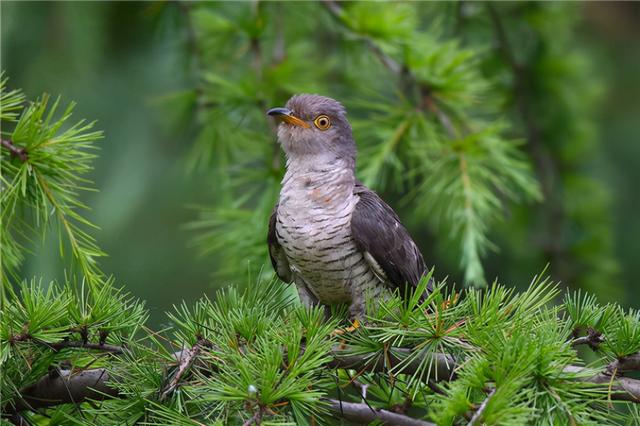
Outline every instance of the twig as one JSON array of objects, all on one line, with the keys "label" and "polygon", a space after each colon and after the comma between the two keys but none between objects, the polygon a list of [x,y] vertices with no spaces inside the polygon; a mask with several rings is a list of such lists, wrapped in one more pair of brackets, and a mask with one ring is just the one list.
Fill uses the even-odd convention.
[{"label": "twig", "polygon": [[112,353],[117,354],[121,354],[124,352],[124,348],[120,346],[103,343],[93,343],[78,341],[63,341],[55,343],[49,343],[41,341],[34,340],[34,342],[45,346],[57,352],[66,349],[70,348],[87,349],[103,351]]},{"label": "twig", "polygon": [[604,337],[601,333],[590,327],[589,327],[587,331],[587,336],[578,337],[571,341],[571,346],[577,346],[585,344],[589,345],[593,350],[598,349],[599,345],[605,341]]},{"label": "twig", "polygon": [[179,383],[183,376],[191,367],[197,358],[205,344],[204,340],[198,340],[192,347],[181,352],[178,368],[175,374],[168,385],[161,393],[161,399],[165,399],[167,397],[178,387]]},{"label": "twig", "polygon": [[[80,403],[88,399],[101,400],[118,396],[118,390],[107,382],[110,378],[104,367],[79,371],[63,370],[56,376],[46,375],[35,384],[21,390],[22,400],[17,400],[14,411],[2,406],[4,413],[18,412],[69,403]],[[430,424],[419,420],[410,419],[422,423],[393,423],[397,421],[409,420],[405,415],[400,418],[386,417],[394,413],[384,410],[372,410],[365,404],[357,404],[328,400],[331,406],[330,410],[335,414],[344,413],[344,418],[354,421],[372,421],[376,419],[399,425],[407,424],[426,425]],[[614,377],[604,372],[591,377],[582,377],[577,380],[598,384],[608,384],[612,382],[610,399],[640,403],[640,380],[626,377]],[[376,361],[372,362],[366,355],[338,355],[334,354],[334,359],[327,364],[327,368],[341,368],[350,369],[364,366],[370,371],[386,371],[384,362]],[[443,354],[435,354],[433,364],[435,371],[439,371],[439,380],[453,380],[456,366],[451,355]],[[634,355],[623,361],[626,368],[640,368],[640,364],[636,363],[640,355]],[[418,358],[407,364],[403,373],[412,374],[423,359]],[[586,370],[582,366],[567,366],[564,371],[568,373],[581,374]],[[412,352],[408,349],[393,349],[390,353],[395,362],[399,353],[408,354]],[[183,363],[187,357],[183,356]]]},{"label": "twig", "polygon": [[399,63],[393,58],[384,52],[378,44],[370,37],[355,32],[345,24],[342,18],[344,12],[337,2],[330,0],[323,0],[322,2],[336,19],[336,20],[349,29],[356,35],[365,42],[367,46],[388,70],[401,78],[400,82],[405,91],[411,91],[406,87],[413,87],[418,90],[420,97],[418,108],[424,108],[434,115],[442,125],[446,131],[449,138],[454,140],[457,136],[457,132],[450,117],[438,106],[432,94],[432,89],[427,84],[418,81],[415,75],[411,73],[406,64]]},{"label": "twig", "polygon": [[[333,359],[326,365],[330,368],[365,370],[371,372],[384,372],[394,368],[394,373],[413,374],[420,370],[425,361],[425,357],[417,356],[412,357],[411,362],[405,362],[412,354],[413,350],[404,348],[392,348],[387,352],[388,356],[386,362],[382,356],[376,358],[360,355],[353,355],[348,353],[348,347],[335,346],[332,351]],[[437,353],[429,356],[433,356],[433,364],[434,378],[436,381],[445,380],[452,380],[455,376],[456,361],[452,355]]]},{"label": "twig", "polygon": [[434,380],[428,380],[427,382],[427,386],[435,393],[446,396],[447,394],[443,389],[438,386]]},{"label": "twig", "polygon": [[13,425],[20,426],[30,426],[30,424],[23,416],[18,413],[12,413],[9,417],[8,415],[9,423],[10,421]]},{"label": "twig", "polygon": [[12,157],[17,156],[22,162],[26,162],[28,159],[28,153],[24,147],[19,147],[15,145],[9,140],[1,139],[0,142],[2,147],[6,148],[10,153]]},{"label": "twig", "polygon": [[640,352],[634,354],[623,357],[616,360],[609,364],[606,369],[607,373],[612,374],[613,371],[621,372],[630,371],[640,371]]},{"label": "twig", "polygon": [[255,412],[253,416],[245,422],[244,421],[243,426],[250,426],[251,424],[260,425],[262,420],[262,417],[264,413],[264,407],[260,406]]},{"label": "twig", "polygon": [[471,426],[476,424],[480,419],[488,404],[490,400],[496,392],[496,387],[489,392],[487,396],[476,411],[472,418],[471,419],[468,425]]},{"label": "twig", "polygon": [[108,384],[109,376],[104,367],[79,371],[71,370],[61,370],[55,375],[45,375],[36,383],[20,391],[21,399],[16,402],[15,412],[54,406],[69,403],[79,403],[89,399],[101,400],[118,396],[118,390]]},{"label": "twig", "polygon": [[[610,393],[609,398],[612,400],[628,401],[636,403],[640,403],[640,380],[626,377],[615,377],[612,375],[607,373],[612,366],[608,366],[604,373],[600,373],[593,376],[579,379],[577,380],[598,384],[610,384]],[[569,366],[564,369],[565,372],[580,374],[585,370],[583,367],[575,366]]]},{"label": "twig", "polygon": [[76,341],[64,340],[52,343],[33,338],[30,334],[24,332],[17,335],[11,336],[8,340],[11,345],[20,342],[31,342],[48,348],[54,351],[58,352],[64,349],[72,348],[96,350],[108,352],[116,354],[121,354],[124,352],[124,348],[120,346],[103,343],[93,343],[81,341]]},{"label": "twig", "polygon": [[386,425],[407,426],[435,426],[435,424],[430,422],[410,417],[405,415],[382,409],[373,409],[366,404],[362,403],[353,403],[330,399],[324,399],[328,404],[329,411],[349,421],[362,424],[367,424],[371,422],[376,421]]}]

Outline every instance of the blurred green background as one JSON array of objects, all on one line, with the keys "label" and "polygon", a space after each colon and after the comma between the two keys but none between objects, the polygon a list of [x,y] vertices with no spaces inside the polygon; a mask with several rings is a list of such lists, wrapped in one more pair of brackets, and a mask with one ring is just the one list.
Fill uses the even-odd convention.
[{"label": "blurred green background", "polygon": [[[315,49],[315,56],[289,72],[296,77],[289,88],[303,87],[342,99],[361,121],[354,125],[356,138],[368,134],[362,123],[367,123],[374,108],[358,103],[354,92],[374,98],[365,78],[331,77],[336,67],[356,67],[343,61],[355,43],[341,40],[329,26],[331,18],[322,5],[293,3],[263,5],[264,15],[256,11],[256,3],[92,2],[2,2],[1,61],[11,87],[22,88],[30,99],[47,92],[78,103],[75,116],[98,120],[97,128],[106,132],[92,178],[101,192],[86,194],[90,219],[101,227],[96,239],[109,256],[101,261],[104,270],[137,296],[147,300],[155,322],[172,305],[183,299],[189,302],[230,282],[246,282],[246,258],[231,266],[224,245],[203,255],[193,242],[198,233],[186,226],[201,216],[195,205],[217,206],[225,175],[233,177],[233,165],[218,171],[219,162],[196,161],[204,153],[193,148],[215,138],[202,131],[215,116],[198,111],[217,101],[215,93],[207,92],[206,72],[232,73],[234,42],[227,38],[237,27],[248,32],[246,16],[256,16],[253,28],[267,27],[248,41],[262,38],[278,46],[269,33],[270,26],[286,25],[286,38],[300,42],[292,56],[305,58],[304,49]],[[506,206],[505,218],[490,228],[489,237],[499,247],[483,259],[487,279],[522,287],[550,261],[552,276],[572,288],[584,287],[606,300],[616,299],[626,306],[640,306],[635,277],[640,276],[640,190],[640,146],[637,135],[640,128],[640,3],[589,3],[558,6],[523,3],[494,5],[516,61],[527,65],[520,80],[509,73],[490,7],[466,3],[411,4],[418,12],[412,25],[421,31],[480,52],[480,70],[497,88],[489,92],[501,115],[511,124],[510,136],[539,139],[555,171],[544,177],[544,165],[535,169],[543,191],[549,190],[545,201]],[[439,276],[460,283],[463,278],[457,251],[431,226],[426,226],[403,195],[408,186],[382,185],[378,188],[399,212]],[[62,276],[55,240],[51,237],[44,249],[29,257],[23,275]],[[369,3],[359,7],[360,16],[384,15],[385,5]],[[521,118],[523,101],[537,133]],[[235,277],[215,273],[225,267],[237,270]],[[384,71],[370,70],[366,78],[384,78]],[[390,37],[410,37],[394,28]],[[286,89],[271,97],[286,100]],[[536,150],[526,150],[536,166]],[[327,67],[326,74],[306,69]],[[267,122],[264,118],[264,137],[269,139]],[[255,113],[246,120],[263,120]],[[514,87],[522,96],[509,96]]]}]

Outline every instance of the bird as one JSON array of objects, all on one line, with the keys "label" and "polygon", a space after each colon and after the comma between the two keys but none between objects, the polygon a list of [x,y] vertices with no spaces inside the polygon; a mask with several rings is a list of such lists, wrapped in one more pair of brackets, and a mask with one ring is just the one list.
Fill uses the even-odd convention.
[{"label": "bird", "polygon": [[[266,113],[278,122],[277,138],[286,156],[286,171],[281,183],[279,198],[269,219],[267,241],[271,263],[278,277],[286,283],[295,283],[301,302],[307,306],[322,305],[326,309],[335,304],[348,304],[348,314],[354,329],[365,321],[367,299],[375,300],[393,293],[397,289],[402,297],[406,297],[428,271],[422,254],[393,209],[374,192],[356,179],[356,147],[351,126],[346,116],[346,109],[336,100],[316,94],[298,94],[290,98],[284,107],[271,108]],[[422,297],[426,297],[434,285],[430,281]]]}]

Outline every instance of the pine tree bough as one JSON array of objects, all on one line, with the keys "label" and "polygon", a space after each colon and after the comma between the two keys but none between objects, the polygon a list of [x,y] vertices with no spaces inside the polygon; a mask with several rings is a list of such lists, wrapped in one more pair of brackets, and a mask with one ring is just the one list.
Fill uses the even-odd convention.
[{"label": "pine tree bough", "polygon": [[[99,400],[118,397],[118,391],[108,385],[109,374],[103,367],[78,371],[64,370],[46,375],[33,385],[20,391],[22,398],[17,403],[14,411],[6,414],[15,414],[27,410],[36,410],[57,405],[71,403],[77,404],[87,400]],[[377,419],[384,424],[409,425],[429,425],[433,424],[406,415],[380,409],[374,409],[365,403],[353,403],[329,399],[325,399],[331,412],[335,415],[354,422],[368,423]],[[614,377],[607,373],[610,367],[604,372],[582,380],[597,384],[611,384],[609,398],[613,400],[628,401],[640,404],[640,380],[626,377]],[[378,361],[372,362],[366,355],[342,355],[348,348],[336,347],[333,352],[333,358],[326,366],[331,369],[351,369],[361,371],[381,372],[386,370],[384,363]],[[434,359],[434,368],[439,380],[454,380],[457,366],[453,357],[447,354],[435,354]],[[179,379],[194,362],[203,347],[201,343],[174,355],[178,361],[180,374],[173,376]],[[640,370],[640,354],[635,354],[613,363],[624,367],[624,371]],[[411,351],[405,348],[394,348],[389,351],[391,364],[395,365]],[[418,356],[415,361],[406,365],[402,372],[408,374],[414,373],[421,360]],[[585,369],[579,366],[569,366],[565,370],[571,373],[582,373]],[[177,387],[177,381],[172,388]]]},{"label": "pine tree bough", "polygon": [[34,410],[69,403],[79,403],[89,399],[98,400],[118,396],[117,391],[108,385],[109,376],[105,368],[98,368],[78,371],[68,370],[57,370],[43,377],[33,385],[21,390],[21,398],[16,405],[16,411]]},{"label": "pine tree bough", "polygon": [[330,411],[340,417],[355,423],[366,424],[376,421],[386,425],[409,426],[435,426],[434,423],[412,418],[404,415],[381,409],[374,409],[364,403],[353,403],[330,399],[326,399]]}]

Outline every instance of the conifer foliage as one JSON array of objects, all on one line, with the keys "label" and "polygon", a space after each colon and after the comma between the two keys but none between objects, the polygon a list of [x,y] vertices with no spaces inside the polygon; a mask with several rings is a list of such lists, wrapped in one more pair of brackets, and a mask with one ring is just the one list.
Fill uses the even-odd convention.
[{"label": "conifer foliage", "polygon": [[[603,283],[616,282],[617,265],[612,254],[612,240],[606,193],[600,184],[584,176],[579,166],[594,160],[592,118],[600,87],[594,65],[573,36],[580,12],[576,4],[512,3],[339,2],[325,1],[291,5],[279,2],[186,4],[184,8],[197,86],[185,96],[194,103],[200,128],[189,161],[191,171],[213,170],[210,181],[216,182],[215,200],[201,210],[200,218],[192,223],[194,238],[203,253],[216,255],[222,264],[217,276],[234,277],[236,264],[249,261],[256,272],[268,257],[263,244],[262,224],[275,203],[284,166],[271,126],[264,114],[267,108],[281,106],[293,93],[320,93],[341,100],[347,108],[359,151],[357,163],[358,178],[398,208],[413,234],[433,236],[417,242],[426,250],[428,264],[437,253],[451,263],[447,269],[461,268],[464,285],[483,286],[487,281],[484,258],[499,245],[507,259],[510,251],[523,252],[522,244],[534,242],[525,255],[533,259],[532,271],[549,261],[553,275],[576,288],[602,289]],[[521,219],[513,225],[503,225],[505,216]],[[590,193],[588,208],[579,199],[584,193]]]},{"label": "conifer foliage", "polygon": [[[147,326],[148,309],[99,269],[98,259],[104,254],[97,245],[79,193],[94,189],[86,177],[96,155],[94,143],[103,136],[92,123],[72,118],[73,107],[45,95],[30,102],[3,77],[0,97],[1,141],[1,208],[0,411],[3,424],[330,424],[338,421],[402,425],[509,424],[637,424],[640,420],[640,380],[633,377],[640,369],[640,312],[600,303],[585,292],[564,292],[543,273],[533,279],[528,289],[519,293],[500,283],[457,289],[441,281],[425,301],[419,297],[431,276],[424,278],[414,295],[369,301],[367,322],[354,332],[343,332],[345,313],[338,308],[327,318],[323,309],[302,307],[291,287],[265,274],[251,275],[244,287],[228,287],[191,305],[180,303],[167,315],[164,329],[154,330]],[[479,52],[461,46],[447,34],[422,33],[412,3],[399,6],[322,2],[287,9],[282,3],[253,4],[249,15],[228,4],[184,6],[195,30],[193,48],[202,77],[200,92],[202,133],[194,144],[191,168],[215,168],[224,189],[220,206],[202,212],[201,220],[193,224],[206,251],[227,250],[227,267],[237,275],[247,256],[262,264],[266,222],[284,166],[262,111],[298,91],[310,91],[309,84],[334,76],[339,84],[361,89],[362,97],[349,99],[356,131],[362,136],[361,177],[376,188],[411,188],[414,199],[455,236],[468,282],[483,283],[482,254],[491,245],[488,235],[495,214],[510,203],[538,198],[539,189],[526,156],[506,132],[508,124],[486,100],[490,82],[479,65]],[[58,283],[21,275],[21,262],[51,230],[56,229],[66,279]],[[327,61],[319,39],[342,44],[344,53]],[[375,89],[358,86],[369,77],[386,85]],[[283,23],[295,19],[300,24],[294,38]],[[362,110],[376,110],[375,117],[359,118]],[[225,70],[208,67],[210,63],[226,64]],[[490,19],[500,19],[495,10],[488,10]],[[236,136],[232,145],[226,137],[230,131]],[[220,59],[237,54],[235,62]]]}]

